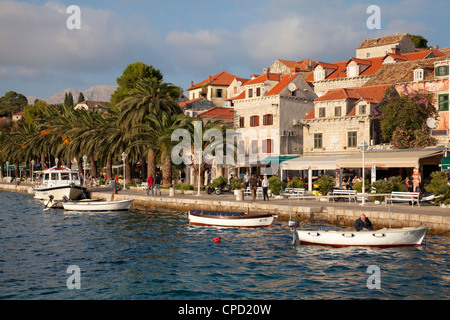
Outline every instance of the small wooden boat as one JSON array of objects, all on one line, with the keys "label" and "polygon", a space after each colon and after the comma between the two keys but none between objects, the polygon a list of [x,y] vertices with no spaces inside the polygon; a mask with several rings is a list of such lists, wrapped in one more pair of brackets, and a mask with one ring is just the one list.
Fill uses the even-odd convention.
[{"label": "small wooden boat", "polygon": [[414,227],[396,228],[390,229],[386,228],[375,231],[347,231],[343,230],[339,231],[334,230],[328,231],[297,230],[298,237],[301,244],[311,244],[338,247],[359,246],[382,247],[416,246],[420,246],[424,238],[426,233],[430,228],[423,226],[421,227]]},{"label": "small wooden boat", "polygon": [[78,211],[114,211],[129,210],[134,200],[121,200],[119,201],[71,201],[63,202],[63,206],[65,210]]},{"label": "small wooden boat", "polygon": [[257,214],[248,214],[244,212],[231,212],[213,211],[191,210],[188,213],[189,225],[207,226],[228,227],[242,227],[246,228],[269,227],[272,225],[275,217],[273,214],[267,214],[263,213]]}]

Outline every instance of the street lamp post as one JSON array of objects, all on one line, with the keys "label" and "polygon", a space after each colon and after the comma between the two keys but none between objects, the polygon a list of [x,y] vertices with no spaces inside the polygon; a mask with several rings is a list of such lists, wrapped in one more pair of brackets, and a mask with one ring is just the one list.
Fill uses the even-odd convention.
[{"label": "street lamp post", "polygon": [[358,145],[361,149],[362,153],[362,201],[361,205],[365,205],[365,152],[366,152],[368,148],[368,144],[364,141],[363,141]]},{"label": "street lamp post", "polygon": [[6,161],[7,171],[7,177],[8,179],[6,180],[9,180],[9,161]]},{"label": "street lamp post", "polygon": [[83,185],[86,186],[86,168],[87,156],[85,155],[82,157],[83,161],[83,169],[84,173],[83,178]]},{"label": "street lamp post", "polygon": [[200,196],[201,174],[201,163],[202,151],[203,150],[199,149],[196,151],[198,158],[198,191],[197,196]]},{"label": "street lamp post", "polygon": [[123,187],[125,190],[126,186],[125,180],[126,178],[125,167],[125,163],[127,156],[128,155],[124,152],[120,155],[122,156],[123,164]]},{"label": "street lamp post", "polygon": [[32,184],[34,183],[34,179],[33,175],[34,175],[33,173],[35,161],[33,160],[31,160],[31,172]]}]

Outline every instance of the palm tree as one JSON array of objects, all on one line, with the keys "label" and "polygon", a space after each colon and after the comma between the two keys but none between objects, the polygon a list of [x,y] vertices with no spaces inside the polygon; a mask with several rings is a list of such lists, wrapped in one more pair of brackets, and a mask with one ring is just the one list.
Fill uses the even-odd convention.
[{"label": "palm tree", "polygon": [[[136,134],[136,130],[137,126],[143,123],[144,118],[152,112],[158,113],[162,111],[174,114],[180,114],[181,110],[173,97],[179,96],[180,89],[172,84],[163,82],[156,78],[146,78],[137,82],[135,86],[117,106],[119,111],[118,121],[126,130],[131,135]],[[156,152],[154,148],[149,148],[147,155],[147,169],[148,175],[155,176],[156,170]]]},{"label": "palm tree", "polygon": [[[226,149],[230,147],[235,149],[235,145],[229,146],[226,142],[226,129],[228,129],[221,120],[207,120],[203,122],[196,119],[191,119],[189,126],[187,127],[191,135],[191,141],[195,141],[196,130],[201,129],[201,148],[204,158],[204,153],[205,149],[213,150],[218,151],[221,147],[224,152],[231,151]],[[204,141],[205,133],[209,130],[218,130],[222,136],[222,140],[218,141],[211,139]],[[205,161],[201,161],[199,166],[198,161],[194,161],[194,170],[196,178],[199,174],[200,169],[200,177],[203,177],[206,167]],[[195,153],[197,150],[194,149],[199,146],[196,146],[194,142],[191,146],[191,153],[197,160]],[[204,179],[200,179],[201,187],[204,187]],[[200,126],[195,126],[194,124],[195,120]],[[209,155],[215,156],[214,153]]]},{"label": "palm tree", "polygon": [[171,152],[176,143],[171,139],[173,131],[177,129],[187,128],[188,124],[188,118],[183,114],[173,114],[162,111],[158,113],[153,112],[145,117],[145,123],[140,125],[136,126],[141,131],[134,136],[138,139],[133,144],[140,145],[155,146],[161,155],[162,173],[162,186],[172,186],[172,167]]}]

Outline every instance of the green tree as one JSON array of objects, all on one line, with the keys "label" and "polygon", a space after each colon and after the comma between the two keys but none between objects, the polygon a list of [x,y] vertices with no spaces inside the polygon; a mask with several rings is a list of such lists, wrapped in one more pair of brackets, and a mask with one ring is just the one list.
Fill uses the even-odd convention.
[{"label": "green tree", "polygon": [[65,94],[64,105],[69,107],[73,107],[74,105],[74,103],[72,93],[71,94],[70,92]]},{"label": "green tree", "polygon": [[0,116],[6,116],[10,117],[13,114],[22,111],[27,104],[28,106],[28,103],[27,98],[23,95],[19,93],[12,91],[8,91],[4,96],[0,98]]},{"label": "green tree", "polygon": [[[145,78],[136,82],[134,87],[129,91],[117,105],[116,109],[118,113],[118,120],[127,132],[127,134],[131,136],[137,133],[137,126],[143,123],[146,116],[152,113],[167,112],[173,114],[177,114],[182,113],[174,97],[178,93],[179,88],[169,83],[165,83],[155,77],[151,78]],[[156,157],[155,148],[149,148],[147,156],[147,169],[148,175],[155,176],[156,172]]]},{"label": "green tree", "polygon": [[186,128],[188,118],[183,114],[175,114],[164,111],[157,113],[153,112],[146,116],[144,124],[138,126],[141,132],[137,135],[140,139],[134,144],[138,144],[156,147],[160,153],[161,157],[163,186],[172,186],[172,167],[171,152],[176,143],[176,142],[171,139],[173,131],[177,129]]},{"label": "green tree", "polygon": [[410,37],[415,46],[415,48],[428,48],[428,40],[423,37],[419,35],[410,35]]},{"label": "green tree", "polygon": [[430,130],[426,125],[426,119],[430,117],[436,117],[437,112],[433,104],[433,95],[429,93],[417,91],[409,93],[405,87],[406,94],[402,95],[398,95],[396,91],[392,89],[386,93],[385,97],[379,108],[381,112],[381,119],[380,123],[383,139],[390,142],[395,149],[420,148],[433,145],[435,140],[430,136]]},{"label": "green tree", "polygon": [[81,91],[79,94],[77,103],[81,103],[81,102],[85,101],[85,98],[83,93]]},{"label": "green tree", "polygon": [[45,109],[49,106],[45,101],[37,99],[34,103],[34,105],[28,105],[24,107],[24,118],[26,123],[31,124],[36,124],[36,120],[42,118]]},{"label": "green tree", "polygon": [[137,82],[143,79],[155,79],[158,81],[162,81],[163,77],[162,73],[157,69],[152,66],[147,65],[142,62],[137,62],[128,65],[123,72],[121,76],[116,79],[118,86],[116,90],[111,96],[111,104],[113,107],[117,104],[124,99],[128,92],[134,88]]}]

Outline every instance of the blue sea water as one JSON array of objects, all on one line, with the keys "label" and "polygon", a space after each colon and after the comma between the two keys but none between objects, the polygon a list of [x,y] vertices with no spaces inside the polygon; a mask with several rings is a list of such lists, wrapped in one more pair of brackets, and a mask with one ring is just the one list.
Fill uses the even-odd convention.
[{"label": "blue sea water", "polygon": [[[232,299],[292,300],[353,299],[449,299],[449,263],[450,253],[449,236],[427,235],[422,247],[382,249],[357,247],[353,248],[338,248],[292,245],[292,235],[285,222],[276,222],[273,227],[266,229],[236,229],[189,226],[186,213],[166,210],[132,210],[128,212],[88,213],[71,213],[60,210],[43,211],[43,205],[27,194],[0,191],[0,299],[89,299],[213,300]],[[368,289],[369,266],[378,266],[380,288]],[[80,269],[80,277],[69,284],[79,283],[80,289],[69,289],[67,282],[73,274],[66,269],[75,265]],[[305,225],[312,228],[338,228],[324,223],[313,223]],[[220,242],[213,242],[214,237],[222,237]]]}]

